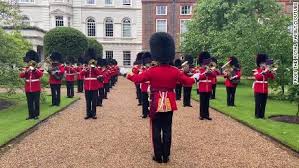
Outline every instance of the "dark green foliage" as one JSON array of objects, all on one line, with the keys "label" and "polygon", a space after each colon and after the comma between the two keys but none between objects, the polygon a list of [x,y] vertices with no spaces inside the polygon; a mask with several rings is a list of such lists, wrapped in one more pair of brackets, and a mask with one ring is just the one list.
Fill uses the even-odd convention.
[{"label": "dark green foliage", "polygon": [[96,39],[92,38],[88,38],[88,48],[94,48],[96,51],[96,57],[99,58],[103,58],[103,47]]}]

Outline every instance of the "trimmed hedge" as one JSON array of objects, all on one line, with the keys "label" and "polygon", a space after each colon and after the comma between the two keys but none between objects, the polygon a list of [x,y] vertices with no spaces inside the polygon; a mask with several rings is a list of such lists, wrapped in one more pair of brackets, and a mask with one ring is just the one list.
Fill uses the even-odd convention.
[{"label": "trimmed hedge", "polygon": [[103,46],[94,38],[88,38],[88,48],[94,48],[96,50],[97,58],[103,58]]}]

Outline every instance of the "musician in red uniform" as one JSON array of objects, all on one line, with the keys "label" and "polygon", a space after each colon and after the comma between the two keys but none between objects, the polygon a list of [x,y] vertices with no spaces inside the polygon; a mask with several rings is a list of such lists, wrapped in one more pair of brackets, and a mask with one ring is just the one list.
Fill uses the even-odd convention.
[{"label": "musician in red uniform", "polygon": [[81,56],[78,60],[78,65],[76,69],[77,75],[77,91],[78,93],[82,93],[83,91],[83,86],[84,76],[80,75],[80,74],[84,67],[83,62],[84,64],[84,61],[82,57]]},{"label": "musician in red uniform", "polygon": [[[186,107],[192,107],[191,102],[191,97],[192,85],[188,84],[183,84],[183,106]],[[186,55],[183,62],[187,62],[187,65],[181,66],[183,67],[183,71],[186,76],[189,77],[193,76],[194,73],[193,58],[191,55]]]},{"label": "musician in red uniform", "polygon": [[[176,100],[181,100],[182,86],[182,84],[178,82],[176,85],[175,91],[176,93]],[[178,69],[182,69],[181,65],[182,63],[181,59],[176,59],[174,63],[174,67],[175,65]]]},{"label": "musician in red uniform", "polygon": [[[98,80],[98,91],[97,102],[97,106],[102,106],[104,95],[104,87],[103,78],[100,80]],[[97,68],[101,76],[104,76],[104,73],[102,68],[103,66],[103,60],[102,58],[98,58],[97,63]]]},{"label": "musician in red uniform", "polygon": [[254,82],[253,86],[254,90],[255,102],[255,117],[258,118],[264,119],[265,115],[265,109],[267,101],[268,93],[268,80],[271,79],[273,80],[275,77],[275,71],[271,71],[271,69],[269,69],[269,67],[273,62],[269,59],[267,54],[257,54],[256,61],[257,67],[254,71],[255,82]]},{"label": "musician in red uniform", "polygon": [[127,78],[132,81],[138,83],[149,81],[151,89],[150,88],[151,95],[150,110],[150,114],[152,130],[152,137],[154,149],[154,155],[153,160],[159,163],[165,162],[166,164],[169,160],[170,151],[171,143],[171,137],[172,121],[173,111],[177,110],[176,98],[174,90],[178,81],[184,84],[192,84],[195,82],[193,78],[190,78],[184,75],[180,70],[173,66],[168,65],[174,60],[175,54],[175,46],[173,38],[168,34],[163,32],[159,32],[152,35],[150,42],[150,46],[152,57],[155,61],[159,62],[159,65],[149,68],[146,72],[139,74],[133,73],[127,75]]},{"label": "musician in red uniform", "polygon": [[85,56],[85,58],[88,63],[88,65],[81,73],[84,77],[84,85],[86,104],[86,115],[85,119],[93,118],[91,119],[97,119],[96,113],[96,109],[98,90],[98,82],[99,78],[103,78],[100,76],[101,74],[97,68],[96,67],[96,53],[95,49],[91,48],[90,48],[86,51]]},{"label": "musician in red uniform", "polygon": [[51,89],[52,101],[52,106],[58,106],[60,105],[61,85],[62,80],[65,70],[64,71],[64,66],[65,65],[61,64],[62,60],[62,55],[58,52],[53,52],[50,56],[52,63],[49,68],[48,71],[49,75],[49,81]]},{"label": "musician in red uniform", "polygon": [[212,90],[212,81],[215,76],[211,69],[209,69],[209,65],[211,61],[211,57],[209,53],[210,52],[201,52],[198,57],[198,62],[200,66],[199,71],[199,72],[194,75],[198,82],[198,92],[200,96],[200,120],[205,120],[203,119],[211,120],[213,119],[209,116],[209,105],[210,97]]},{"label": "musician in red uniform", "polygon": [[65,64],[67,64],[65,68],[65,75],[67,90],[67,97],[70,98],[74,97],[74,86],[76,71],[75,67],[74,67],[70,61],[69,61]]},{"label": "musician in red uniform", "polygon": [[43,75],[43,70],[37,67],[37,64],[40,60],[38,55],[35,51],[31,50],[29,50],[24,58],[24,62],[28,64],[22,71],[19,75],[20,77],[25,79],[25,89],[27,100],[28,109],[29,115],[27,119],[25,120],[34,119],[38,119],[38,118],[40,114],[40,98],[41,84],[40,80]]},{"label": "musician in red uniform", "polygon": [[110,76],[109,70],[107,59],[104,59],[103,61],[103,65],[102,67],[103,71],[103,75],[104,91],[104,99],[108,99],[107,94],[108,96],[109,86],[109,74]]},{"label": "musician in red uniform", "polygon": [[[148,99],[149,99],[148,91],[150,87],[149,82],[149,81],[145,82],[140,83],[141,92],[142,100],[142,118],[147,118],[148,114],[149,114],[149,103]],[[142,66],[141,71],[141,73],[144,73],[150,68],[152,60],[151,55],[149,52],[145,52],[142,57],[143,68]]]},{"label": "musician in red uniform", "polygon": [[214,73],[214,76],[212,80],[212,86],[211,99],[215,99],[216,97],[216,92],[217,80],[217,76],[221,74],[220,70],[216,68],[217,64],[217,60],[216,57],[211,57],[211,59],[212,63],[216,66],[214,67],[215,69],[211,72]]},{"label": "musician in red uniform", "polygon": [[227,92],[227,106],[235,106],[235,95],[237,86],[240,81],[241,75],[241,69],[237,58],[233,56],[230,56],[228,59],[228,68],[225,69],[223,73],[224,73],[225,83],[226,88]]},{"label": "musician in red uniform", "polygon": [[[132,73],[137,74],[139,74],[141,72],[142,62],[142,54],[143,56],[144,52],[139,52],[136,57],[136,59],[134,63],[133,70],[132,68]],[[136,83],[135,81],[136,93],[136,97],[137,95],[136,99],[138,100],[138,106],[141,106],[142,104],[142,98],[141,94],[140,83]]]}]

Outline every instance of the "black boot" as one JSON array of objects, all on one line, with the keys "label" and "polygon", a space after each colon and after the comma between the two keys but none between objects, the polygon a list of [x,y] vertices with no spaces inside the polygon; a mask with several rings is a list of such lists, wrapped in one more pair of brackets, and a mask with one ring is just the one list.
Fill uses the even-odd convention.
[{"label": "black boot", "polygon": [[152,158],[155,162],[160,163],[162,163],[162,158],[161,157],[157,157],[153,156],[153,158]]}]

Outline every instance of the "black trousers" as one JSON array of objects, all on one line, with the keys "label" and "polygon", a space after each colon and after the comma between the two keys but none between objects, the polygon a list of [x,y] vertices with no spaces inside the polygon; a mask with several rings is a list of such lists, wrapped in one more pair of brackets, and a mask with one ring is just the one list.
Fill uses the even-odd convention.
[{"label": "black trousers", "polygon": [[77,80],[77,91],[81,93],[83,92],[83,85],[84,81],[82,80]]},{"label": "black trousers", "polygon": [[104,88],[100,88],[99,90],[98,88],[97,102],[97,106],[102,106],[102,104],[104,96]]},{"label": "black trousers", "polygon": [[208,118],[209,116],[209,106],[210,96],[211,92],[199,92],[200,98],[200,117],[204,118]]},{"label": "black trousers", "polygon": [[147,92],[142,92],[142,115],[144,116],[148,116],[149,112],[149,101],[148,100],[149,96]]},{"label": "black trousers", "polygon": [[88,117],[91,117],[96,116],[96,106],[97,100],[98,90],[85,90],[86,107],[86,112]]},{"label": "black trousers", "polygon": [[267,93],[263,94],[265,93],[255,93],[255,114],[256,118],[264,118],[265,114],[265,110],[267,101],[268,95]]},{"label": "black trousers", "polygon": [[109,91],[109,83],[104,83],[104,98],[107,99],[107,95]]},{"label": "black trousers", "polygon": [[175,93],[176,91],[176,100],[180,100],[181,98],[182,89],[182,85],[180,84],[176,84]]},{"label": "black trousers", "polygon": [[160,158],[162,156],[164,157],[168,157],[170,154],[171,145],[172,129],[172,120],[173,112],[171,111],[169,112],[158,112],[155,116],[155,118],[151,121],[152,123],[152,140],[154,148],[154,154],[156,158]]},{"label": "black trousers", "polygon": [[216,86],[218,85],[214,84],[212,86],[211,99],[215,99],[216,97],[215,98],[216,92]]},{"label": "black trousers", "polygon": [[109,82],[109,89],[112,88],[112,82],[113,78],[111,78]]},{"label": "black trousers", "polygon": [[67,97],[72,98],[70,97],[74,97],[74,81],[68,81],[66,82],[67,90]]},{"label": "black trousers", "polygon": [[191,104],[191,93],[192,87],[183,87],[183,105],[186,106],[190,106]]},{"label": "black trousers", "polygon": [[227,95],[227,106],[235,106],[235,97],[236,87],[226,87]]},{"label": "black trousers", "polygon": [[142,105],[142,96],[141,91],[140,84],[136,84],[135,86],[136,88],[136,92],[139,106],[141,103]]},{"label": "black trousers", "polygon": [[52,101],[52,105],[54,105],[59,106],[60,104],[60,96],[61,90],[60,92],[61,88],[61,84],[50,84],[51,89]]},{"label": "black trousers", "polygon": [[28,92],[26,93],[28,109],[29,114],[29,118],[31,118],[38,117],[40,114],[40,92]]}]

